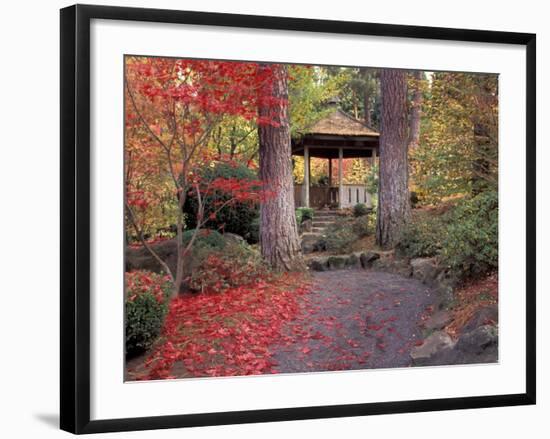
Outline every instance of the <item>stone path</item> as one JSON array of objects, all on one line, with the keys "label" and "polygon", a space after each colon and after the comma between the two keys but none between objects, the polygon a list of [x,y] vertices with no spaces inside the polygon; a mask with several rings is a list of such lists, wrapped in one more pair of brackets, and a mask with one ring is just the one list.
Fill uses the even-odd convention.
[{"label": "stone path", "polygon": [[435,293],[415,279],[369,270],[354,269],[329,272],[312,272],[313,291],[303,305],[303,316],[287,325],[285,329],[285,340],[272,348],[277,371],[281,373],[378,368],[406,367],[411,365],[410,350],[421,341],[421,333],[417,323],[430,311],[435,299]]}]

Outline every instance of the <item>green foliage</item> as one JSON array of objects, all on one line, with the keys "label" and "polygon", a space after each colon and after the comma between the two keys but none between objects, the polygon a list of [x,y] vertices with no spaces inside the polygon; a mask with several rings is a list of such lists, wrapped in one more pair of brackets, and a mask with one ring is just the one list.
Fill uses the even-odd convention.
[{"label": "green foliage", "polygon": [[370,211],[368,214],[355,218],[351,223],[352,230],[358,238],[360,238],[374,234],[376,223],[376,217]]},{"label": "green foliage", "polygon": [[402,231],[399,242],[396,247],[397,251],[408,258],[429,257],[437,255],[441,249],[442,241],[446,232],[446,224],[443,218],[436,216],[432,216],[428,214],[422,214],[410,221]]},{"label": "green foliage", "polygon": [[378,163],[374,163],[376,164],[371,165],[366,176],[366,186],[367,190],[371,195],[375,196],[378,194],[379,178],[379,168]]},{"label": "green foliage", "polygon": [[498,194],[494,191],[487,191],[474,197],[461,200],[453,209],[444,214],[436,216],[425,213],[418,216],[406,226],[402,233],[397,249],[401,254],[410,258],[439,256],[442,264],[450,268],[458,278],[463,279],[492,271],[498,267]]},{"label": "green foliage", "polygon": [[296,220],[298,225],[302,224],[303,221],[308,220],[313,220],[314,214],[314,208],[300,207],[295,210]]},{"label": "green foliage", "polygon": [[340,100],[340,106],[344,111],[358,119],[363,120],[372,128],[377,129],[379,124],[380,114],[380,92],[379,87],[378,70],[370,68],[338,67],[327,67],[328,74],[338,83],[338,96]]},{"label": "green foliage", "polygon": [[469,277],[488,272],[498,267],[498,194],[494,191],[487,191],[472,198],[462,201],[451,213],[446,235],[442,243],[441,256],[445,264],[462,277]]},{"label": "green foliage", "polygon": [[[205,218],[209,218],[204,227],[210,229],[215,229],[240,235],[248,239],[248,235],[252,221],[258,216],[259,208],[258,204],[250,201],[242,202],[233,202],[219,210],[219,205],[231,199],[231,195],[217,190],[215,194],[208,197],[204,214]],[[225,178],[235,178],[241,180],[253,181],[257,179],[255,172],[244,165],[234,166],[224,163],[219,162],[214,167],[205,167],[200,170],[201,174],[201,178],[205,181],[211,181],[218,177]],[[187,215],[186,224],[188,228],[195,228],[197,224],[197,218],[198,204],[195,193],[191,192],[186,198],[183,210]],[[216,211],[215,218],[210,218],[211,214]]]},{"label": "green foliage", "polygon": [[259,242],[260,236],[260,219],[259,217],[255,217],[252,221],[250,225],[248,233],[245,236],[247,242],[251,244],[255,244]]},{"label": "green foliage", "polygon": [[439,72],[432,75],[431,85],[426,93],[422,110],[421,134],[420,145],[410,152],[411,176],[421,200],[429,204],[434,204],[447,197],[459,194],[474,194],[484,190],[496,189],[498,177],[498,79],[497,75]]},{"label": "green foliage", "polygon": [[328,75],[326,67],[313,67],[301,65],[292,65],[288,67],[289,81],[288,85],[290,117],[291,122],[291,134],[295,135],[300,133],[327,114],[329,110],[326,105],[326,101],[337,93],[338,88],[340,84],[336,79]]},{"label": "green foliage", "polygon": [[268,270],[259,253],[255,250],[245,243],[228,243],[223,251],[213,251],[208,254],[191,274],[188,280],[190,288],[196,291],[214,293],[218,293],[223,292],[231,288],[253,284],[259,281],[268,274]]},{"label": "green foliage", "polygon": [[366,205],[362,203],[357,203],[353,208],[353,214],[355,217],[359,217],[367,215],[370,211],[370,210]]},{"label": "green foliage", "polygon": [[341,223],[340,227],[336,225],[330,227],[327,231],[325,239],[325,243],[327,251],[342,253],[349,251],[350,247],[357,239],[357,235],[353,229],[352,225],[349,223]]},{"label": "green foliage", "polygon": [[253,157],[258,147],[258,138],[257,127],[254,121],[246,119],[237,115],[224,114],[222,119],[212,131],[209,144],[210,149],[215,151],[220,154],[227,154],[231,159],[235,159],[239,158],[245,161],[250,157]]},{"label": "green foliage", "polygon": [[[215,230],[206,229],[202,229],[197,232],[197,235],[193,244],[193,248],[209,248],[215,250],[219,250],[223,249],[225,245],[225,241],[222,234]],[[190,241],[195,233],[195,229],[185,231],[182,235],[182,245],[187,246]]]},{"label": "green foliage", "polygon": [[325,246],[328,251],[339,253],[346,253],[351,251],[353,244],[359,239],[372,234],[374,232],[375,220],[370,214],[352,219],[343,219],[338,221],[327,229],[324,241]]},{"label": "green foliage", "polygon": [[125,321],[126,341],[125,346],[127,354],[134,354],[148,349],[159,335],[168,309],[168,299],[172,290],[173,286],[168,277],[145,271],[126,272],[125,315]]}]

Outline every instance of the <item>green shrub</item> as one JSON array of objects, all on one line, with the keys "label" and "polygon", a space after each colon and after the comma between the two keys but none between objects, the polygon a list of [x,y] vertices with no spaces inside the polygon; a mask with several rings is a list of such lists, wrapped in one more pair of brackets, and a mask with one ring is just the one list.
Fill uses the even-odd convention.
[{"label": "green shrub", "polygon": [[369,170],[366,176],[366,183],[367,191],[372,195],[378,195],[379,179],[379,169],[378,164],[373,164],[375,165],[370,166]]},{"label": "green shrub", "polygon": [[[206,229],[202,229],[198,231],[198,232],[193,245],[194,248],[203,247],[207,247],[211,249],[215,249],[220,250],[224,248],[225,244],[225,240],[222,234],[215,230]],[[190,241],[195,232],[195,229],[185,231],[182,235],[182,243],[185,247]]]},{"label": "green shrub", "polygon": [[[214,230],[206,229],[200,229],[196,238],[190,252],[184,257],[183,266],[183,275],[188,276],[201,265],[202,262],[213,252],[223,251],[226,246],[226,240],[222,234]],[[184,232],[182,241],[184,246],[188,244],[195,230],[189,230]]]},{"label": "green shrub", "polygon": [[325,240],[325,245],[327,250],[330,251],[342,253],[349,251],[351,246],[358,238],[358,236],[354,230],[353,223],[346,221],[340,221],[330,226],[327,230]]},{"label": "green shrub", "polygon": [[441,249],[442,243],[446,233],[446,226],[444,218],[431,216],[425,214],[417,217],[410,221],[403,230],[396,248],[399,253],[409,258],[430,257],[437,255]]},{"label": "green shrub", "polygon": [[150,272],[141,271],[126,272],[125,279],[126,284],[125,301],[125,348],[127,354],[134,354],[148,349],[159,335],[168,309],[168,299],[173,287],[169,277]]},{"label": "green shrub", "polygon": [[314,214],[314,209],[305,207],[299,207],[301,208],[297,208],[295,212],[297,224],[300,225],[303,221],[308,220],[313,220]]},{"label": "green shrub", "polygon": [[356,217],[360,217],[369,214],[370,210],[366,205],[362,203],[357,203],[353,208],[353,215]]},{"label": "green shrub", "polygon": [[195,291],[219,293],[235,287],[254,284],[263,278],[268,274],[268,270],[259,253],[245,243],[228,243],[223,251],[211,251],[195,270],[191,274],[188,279],[189,286]]},{"label": "green shrub", "polygon": [[375,229],[375,218],[371,214],[355,218],[341,219],[327,228],[322,244],[324,248],[329,251],[339,253],[347,253],[351,251],[354,243],[361,238],[373,234]]},{"label": "green shrub", "polygon": [[373,234],[375,229],[375,222],[376,220],[374,216],[370,215],[366,215],[355,218],[352,223],[352,229],[358,238],[361,238]]},{"label": "green shrub", "polygon": [[496,191],[488,191],[469,199],[461,201],[450,214],[446,237],[442,243],[441,255],[443,262],[447,265],[461,278],[475,276],[498,268],[498,195]]},{"label": "green shrub", "polygon": [[[206,203],[204,215],[207,218],[216,211],[215,215],[205,223],[204,227],[210,229],[215,229],[237,234],[246,237],[249,232],[252,221],[258,216],[259,208],[259,204],[255,202],[249,201],[239,202],[235,201],[219,210],[219,205],[231,199],[231,195],[222,191],[216,191],[213,195],[209,195],[208,203]],[[225,163],[218,163],[213,167],[205,167],[201,169],[201,178],[207,181],[213,180],[216,178],[235,178],[241,180],[251,181],[258,180],[255,172],[243,165],[235,166]],[[197,227],[197,217],[198,203],[194,192],[192,191],[186,198],[183,210],[187,217],[186,221],[188,229]]]},{"label": "green shrub", "polygon": [[259,242],[260,236],[260,219],[261,218],[257,217],[252,220],[248,231],[249,232],[242,236],[247,240],[247,242],[251,244],[255,244]]}]

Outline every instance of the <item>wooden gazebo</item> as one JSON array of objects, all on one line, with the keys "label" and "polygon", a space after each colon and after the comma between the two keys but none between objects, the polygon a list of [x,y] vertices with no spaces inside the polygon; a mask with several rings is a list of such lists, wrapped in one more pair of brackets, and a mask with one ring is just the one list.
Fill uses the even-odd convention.
[{"label": "wooden gazebo", "polygon": [[[350,207],[358,203],[364,203],[371,206],[371,198],[364,184],[356,185],[343,185],[342,159],[347,158],[370,158],[374,162],[378,156],[379,140],[379,134],[361,121],[353,117],[340,109],[333,103],[333,110],[326,116],[292,139],[292,155],[304,156],[304,181],[302,185],[295,185],[295,201],[297,206],[320,208],[327,206]],[[327,187],[310,187],[310,161],[311,157],[328,159],[329,183]],[[338,177],[337,184],[333,186],[332,159],[338,159]]]}]

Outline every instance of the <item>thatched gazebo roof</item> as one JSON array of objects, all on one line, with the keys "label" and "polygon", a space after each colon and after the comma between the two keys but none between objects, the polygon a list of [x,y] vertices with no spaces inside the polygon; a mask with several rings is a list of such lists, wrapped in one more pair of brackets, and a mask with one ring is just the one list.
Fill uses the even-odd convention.
[{"label": "thatched gazebo roof", "polygon": [[380,134],[361,121],[357,119],[338,108],[336,108],[326,116],[307,128],[304,132],[297,135],[292,139],[292,154],[304,156],[304,146],[308,146],[310,156],[324,158],[337,158],[339,148],[343,148],[343,158],[350,158],[373,157],[373,151],[378,149]]}]

